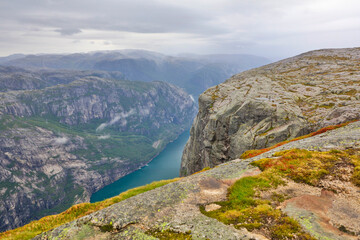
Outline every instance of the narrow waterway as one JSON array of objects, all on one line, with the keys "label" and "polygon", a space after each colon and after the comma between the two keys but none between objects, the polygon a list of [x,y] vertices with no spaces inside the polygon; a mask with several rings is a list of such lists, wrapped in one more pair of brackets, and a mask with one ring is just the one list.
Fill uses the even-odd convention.
[{"label": "narrow waterway", "polygon": [[162,152],[156,157],[146,166],[130,174],[123,177],[111,184],[106,186],[93,194],[91,197],[90,202],[95,202],[103,200],[117,195],[129,189],[148,184],[155,181],[166,179],[170,179],[178,177],[180,168],[181,158],[183,149],[189,137],[189,130],[187,130],[179,136],[176,140],[168,144]]}]

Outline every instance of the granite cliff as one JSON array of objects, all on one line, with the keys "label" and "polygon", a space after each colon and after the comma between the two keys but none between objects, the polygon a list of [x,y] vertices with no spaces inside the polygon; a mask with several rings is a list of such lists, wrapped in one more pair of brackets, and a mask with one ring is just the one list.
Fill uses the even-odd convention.
[{"label": "granite cliff", "polygon": [[3,67],[0,82],[0,122],[0,230],[5,230],[19,226],[44,216],[60,212],[77,203],[88,201],[93,192],[146,164],[170,142],[189,126],[195,114],[196,108],[189,95],[175,86],[161,82],[146,83],[117,80],[105,73],[80,71],[54,71],[33,72],[26,70]]},{"label": "granite cliff", "polygon": [[199,112],[191,129],[191,135],[183,154],[180,174],[183,176],[188,175],[207,167],[213,167],[217,165],[239,157],[247,150],[265,148],[279,142],[303,135],[329,125],[337,124],[360,118],[360,48],[347,49],[322,50],[310,52],[238,74],[219,85],[206,90],[199,98]]}]

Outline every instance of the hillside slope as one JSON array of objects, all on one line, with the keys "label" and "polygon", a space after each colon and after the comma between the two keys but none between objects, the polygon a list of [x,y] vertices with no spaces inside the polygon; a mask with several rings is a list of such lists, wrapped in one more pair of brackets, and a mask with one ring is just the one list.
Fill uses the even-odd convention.
[{"label": "hillside slope", "polygon": [[[360,176],[358,166],[360,166],[360,122],[356,122],[343,127],[314,136],[289,143],[250,159],[237,159],[200,173],[189,176],[150,191],[140,194],[42,234],[34,239],[215,239],[355,239],[360,235],[360,207],[359,196]],[[282,163],[282,158],[290,157],[291,153],[291,159],[287,160],[290,167],[284,173],[277,163]],[[267,161],[273,161],[273,165],[265,167],[261,164]],[[320,168],[321,174],[316,171],[311,172],[315,165]],[[293,168],[291,164],[298,164],[297,168]],[[310,174],[301,175],[303,170]]]},{"label": "hillside slope", "polygon": [[199,98],[199,112],[192,126],[190,138],[185,148],[182,159],[181,172],[182,176],[190,174],[207,167],[213,167],[221,163],[237,158],[247,150],[265,148],[282,141],[306,134],[328,125],[336,124],[360,118],[360,47],[351,49],[341,49],[312,51],[301,55],[238,74],[219,85],[206,90]]},{"label": "hillside slope", "polygon": [[[0,216],[0,231],[20,226],[34,219],[62,211],[76,203],[88,201],[93,192],[146,164],[168,144],[190,125],[196,110],[195,104],[184,91],[172,85],[161,82],[145,83],[105,79],[84,74],[75,75],[68,72],[72,77],[65,82],[46,87],[47,83],[34,89],[30,83],[22,86],[30,86],[30,90],[6,90],[0,94]],[[24,77],[25,80],[33,81]]]}]

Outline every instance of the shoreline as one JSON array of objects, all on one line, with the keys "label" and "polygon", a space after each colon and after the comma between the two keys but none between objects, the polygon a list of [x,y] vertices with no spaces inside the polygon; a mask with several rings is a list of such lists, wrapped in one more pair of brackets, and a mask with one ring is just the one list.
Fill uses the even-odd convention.
[{"label": "shoreline", "polygon": [[[145,167],[149,166],[150,163],[162,153],[163,153],[166,148],[172,143],[179,139],[179,137],[183,134],[188,131],[190,131],[190,128],[186,128],[185,130],[180,131],[180,133],[176,135],[175,134],[176,138],[175,138],[162,147],[160,151],[150,159],[149,160],[144,162],[137,167],[137,168],[132,171],[130,171],[126,174],[108,184],[105,185],[95,192],[91,193],[89,201],[91,203],[96,202],[98,201],[92,201],[92,199],[93,195],[110,185],[115,183],[115,182],[119,181],[123,178],[128,176],[140,170],[145,168]],[[179,173],[176,175],[179,176]],[[187,139],[186,142],[188,139],[187,137]],[[120,191],[119,194],[121,193]],[[99,201],[101,201],[100,199]],[[179,167],[180,169],[180,166]]]}]

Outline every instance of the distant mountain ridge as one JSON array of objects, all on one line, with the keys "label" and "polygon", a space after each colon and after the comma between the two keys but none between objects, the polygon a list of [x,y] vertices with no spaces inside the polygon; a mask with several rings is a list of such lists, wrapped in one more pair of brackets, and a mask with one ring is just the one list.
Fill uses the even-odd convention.
[{"label": "distant mountain ridge", "polygon": [[251,55],[233,54],[192,55],[186,55],[177,57],[169,56],[154,52],[142,50],[129,50],[111,51],[104,51],[85,53],[63,54],[19,55],[10,56],[5,58],[0,58],[0,64],[6,66],[13,66],[22,68],[35,70],[44,69],[91,70],[113,72],[121,72],[124,78],[128,80],[147,81],[163,81],[171,83],[183,88],[189,93],[197,96],[206,89],[212,86],[220,83],[234,74],[242,71],[269,63],[271,61],[265,58]]},{"label": "distant mountain ridge", "polygon": [[72,70],[40,70],[36,71],[32,70],[28,70],[17,67],[9,66],[0,66],[0,92],[4,92],[16,90],[29,90],[42,89],[47,87],[54,86],[60,84],[67,84],[76,80],[88,77],[96,77],[115,80],[124,80],[124,76],[119,72],[90,71]]}]

